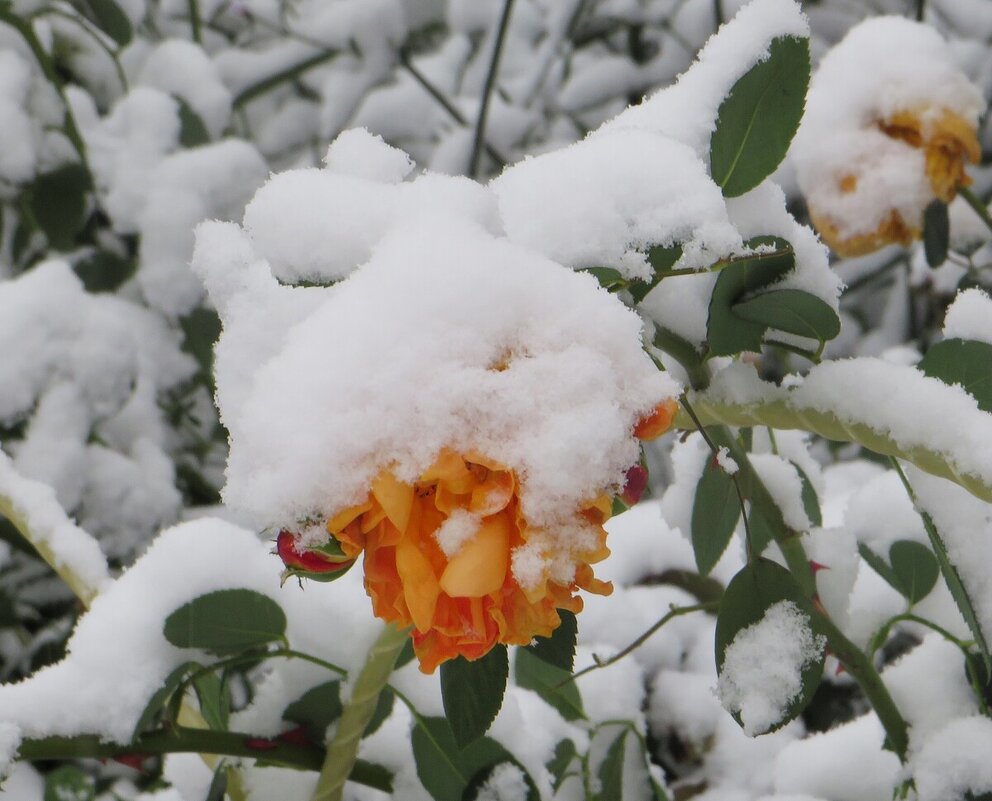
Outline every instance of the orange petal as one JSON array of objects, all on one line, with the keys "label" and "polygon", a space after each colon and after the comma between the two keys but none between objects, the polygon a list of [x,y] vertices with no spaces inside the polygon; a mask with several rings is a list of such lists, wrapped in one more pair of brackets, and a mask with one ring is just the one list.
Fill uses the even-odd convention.
[{"label": "orange petal", "polygon": [[329,519],[326,527],[329,533],[336,534],[344,529],[360,515],[370,510],[372,506],[371,500],[368,500],[362,504],[346,508]]},{"label": "orange petal", "polygon": [[660,403],[645,417],[636,424],[634,430],[634,436],[645,441],[654,439],[660,436],[670,428],[678,409],[676,401],[670,397]]},{"label": "orange petal", "polygon": [[489,470],[486,480],[473,489],[469,506],[469,511],[484,517],[495,514],[506,508],[515,493],[515,481],[512,472],[503,470]]},{"label": "orange petal", "polygon": [[473,476],[466,466],[465,461],[459,454],[449,450],[443,450],[432,466],[420,476],[420,483],[443,483],[447,490],[456,494],[464,494],[470,492],[475,483]]},{"label": "orange petal", "polygon": [[436,606],[440,590],[434,571],[429,560],[411,538],[403,538],[396,547],[396,567],[401,582],[406,603],[416,628],[422,632],[430,629],[432,625]]},{"label": "orange petal", "polygon": [[383,469],[372,483],[372,495],[382,508],[386,516],[400,532],[405,531],[409,522],[410,514],[414,499],[414,491],[413,487],[396,479],[392,472]]},{"label": "orange petal", "polygon": [[501,514],[485,518],[474,536],[464,544],[449,562],[440,579],[441,589],[451,597],[477,598],[497,591],[504,583],[509,563],[510,522],[505,515]]}]

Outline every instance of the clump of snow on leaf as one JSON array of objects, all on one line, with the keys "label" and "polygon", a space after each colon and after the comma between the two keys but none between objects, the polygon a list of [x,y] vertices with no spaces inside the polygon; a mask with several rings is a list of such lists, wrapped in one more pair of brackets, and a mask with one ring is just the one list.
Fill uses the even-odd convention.
[{"label": "clump of snow on leaf", "polygon": [[[297,172],[314,186],[295,203],[326,209],[315,273],[334,276],[338,241],[359,257],[356,242],[372,254],[365,263],[333,288],[282,287],[255,245],[274,256],[291,253],[296,232],[281,227],[285,217],[273,207],[254,203],[246,214],[247,229],[210,222],[199,229],[194,265],[204,277],[225,326],[216,354],[218,401],[232,438],[224,499],[263,525],[289,524],[311,513],[325,516],[364,500],[372,479],[383,468],[412,483],[445,448],[482,454],[517,471],[526,518],[537,526],[571,515],[582,502],[621,484],[625,470],[639,458],[634,425],[665,398],[676,394],[678,385],[659,371],[641,349],[641,320],[585,276],[497,237],[480,219],[490,201],[487,191],[466,181],[428,174],[409,184],[384,184],[363,179],[365,190],[407,199],[402,213],[384,214],[373,225],[336,227],[337,205],[321,190],[334,185],[341,204],[351,197],[333,170]],[[297,192],[307,192],[307,181],[296,181]],[[460,194],[477,202],[457,204]]]},{"label": "clump of snow on leaf", "polygon": [[768,608],[760,621],[740,631],[726,650],[716,692],[723,706],[731,713],[740,715],[744,730],[749,735],[761,734],[782,720],[789,706],[802,690],[802,671],[820,657],[826,638],[812,633],[807,618],[793,602],[781,601]]},{"label": "clump of snow on leaf", "polygon": [[992,300],[987,293],[975,287],[958,293],[946,313],[943,329],[945,337],[980,341],[992,345]]}]

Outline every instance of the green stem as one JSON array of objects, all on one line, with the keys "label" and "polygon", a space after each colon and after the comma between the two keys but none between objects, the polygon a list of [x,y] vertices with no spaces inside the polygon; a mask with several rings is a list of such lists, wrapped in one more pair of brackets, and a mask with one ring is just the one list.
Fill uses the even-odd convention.
[{"label": "green stem", "polygon": [[[726,447],[738,467],[738,476],[742,483],[744,494],[751,503],[752,512],[757,511],[769,525],[789,570],[807,596],[815,600],[817,594],[814,575],[800,538],[802,534],[789,528],[778,506],[751,464],[746,451],[725,425],[712,425],[713,422],[749,427],[759,424],[783,428],[804,428],[803,424],[786,426],[745,415],[731,419],[716,417],[711,406],[701,408],[702,395],[697,394],[693,401],[693,416],[686,415],[689,424],[700,429],[709,422],[708,434],[713,444]],[[820,604],[814,602],[814,610],[833,653],[859,685],[875,711],[896,753],[904,762],[908,745],[907,726],[877,671],[863,652],[846,637],[827,615]],[[703,365],[707,385],[709,381],[708,368]],[[710,414],[711,420],[703,419],[703,412]],[[737,408],[726,404],[728,410]],[[778,402],[784,409],[786,404]]]},{"label": "green stem", "polygon": [[369,653],[364,666],[355,683],[350,698],[344,708],[335,735],[328,749],[321,771],[319,780],[311,801],[341,801],[345,783],[352,773],[356,760],[359,742],[373,715],[380,695],[386,686],[397,659],[409,636],[409,631],[389,624],[385,628]]},{"label": "green stem", "polygon": [[731,457],[738,466],[738,472],[735,477],[740,480],[744,496],[751,502],[752,512],[758,512],[774,531],[776,541],[789,569],[807,596],[812,598],[816,593],[815,582],[812,570],[801,541],[801,533],[790,528],[785,521],[780,508],[767,489],[751,463],[747,452],[725,426],[715,426],[708,429],[710,438],[717,447],[727,447]]},{"label": "green stem", "polygon": [[668,354],[678,362],[686,372],[691,387],[696,390],[705,389],[709,384],[711,378],[709,369],[702,356],[691,343],[666,328],[657,326],[653,342],[654,346]]},{"label": "green stem", "polygon": [[818,604],[813,607],[818,623],[826,637],[831,651],[861,688],[879,719],[885,731],[890,745],[902,762],[906,761],[908,745],[908,727],[882,680],[880,675],[866,655],[845,636]]},{"label": "green stem", "polygon": [[989,230],[992,231],[992,218],[989,214],[985,203],[973,193],[969,187],[958,185],[957,192],[968,204],[976,213]]},{"label": "green stem", "polygon": [[594,655],[595,663],[573,674],[557,685],[554,689],[575,681],[582,676],[593,671],[607,667],[622,659],[642,645],[659,630],[674,618],[699,611],[715,612],[719,607],[719,601],[712,601],[683,607],[671,606],[669,612],[667,613],[633,641],[620,651],[607,659],[601,660]]},{"label": "green stem", "polygon": [[[24,761],[90,758],[106,759],[132,755],[160,755],[174,753],[196,753],[259,759],[278,766],[310,771],[319,770],[323,760],[323,751],[318,748],[293,744],[277,739],[264,738],[245,733],[174,726],[167,729],[146,734],[125,745],[106,742],[97,735],[86,735],[23,740],[19,747],[18,758]],[[348,779],[387,792],[391,792],[391,777],[388,771],[380,766],[359,760],[355,762]]]},{"label": "green stem", "polygon": [[0,7],[0,21],[15,29],[25,41],[39,65],[48,83],[56,90],[64,106],[64,115],[63,130],[76,151],[88,174],[92,174],[89,168],[85,144],[76,124],[66,97],[62,80],[55,68],[54,63],[36,36],[29,22],[8,9]]},{"label": "green stem", "polygon": [[[734,486],[739,502],[745,533],[745,544],[748,565],[752,563],[758,555],[754,553],[749,518],[749,511],[746,505],[738,472],[728,473]],[[712,452],[714,459],[719,459],[720,447],[713,441],[697,418],[692,407],[684,392],[680,399],[681,404],[696,424],[698,431]]]},{"label": "green stem", "polygon": [[[734,461],[738,464],[740,475],[753,510],[758,510],[771,527],[776,541],[790,571],[808,597],[816,599],[815,578],[800,538],[802,533],[789,529],[780,510],[747,458],[747,453],[725,427],[719,426],[709,432],[714,441],[728,448]],[[833,622],[818,603],[814,603],[814,611],[821,625],[831,650],[852,677],[856,680],[878,716],[896,753],[904,762],[908,743],[907,726],[877,671],[861,650],[849,640]]]},{"label": "green stem", "polygon": [[233,101],[233,108],[238,109],[253,99],[275,89],[284,82],[295,78],[312,68],[331,60],[337,56],[339,51],[335,50],[327,50],[304,59],[272,75],[258,81],[246,87],[236,95]]},{"label": "green stem", "polygon": [[123,93],[126,94],[129,90],[129,84],[124,70],[116,53],[104,40],[105,35],[83,16],[71,14],[56,8],[46,8],[40,14],[49,14],[62,18],[78,27],[87,34],[96,45],[110,58],[114,65],[115,71]]},{"label": "green stem", "polygon": [[192,40],[197,43],[200,43],[202,38],[201,31],[201,23],[198,5],[198,0],[187,0],[188,10],[190,21]]},{"label": "green stem", "polygon": [[958,647],[964,655],[968,655],[972,641],[965,642],[952,634],[944,628],[933,622],[910,613],[903,613],[890,618],[878,629],[869,642],[868,657],[872,658],[885,643],[893,626],[899,622],[912,622],[928,628],[941,635],[944,639]]},{"label": "green stem", "polygon": [[305,653],[288,648],[281,648],[276,650],[258,654],[239,655],[218,661],[200,668],[189,675],[179,684],[172,697],[180,699],[184,697],[188,688],[202,676],[222,669],[247,664],[255,664],[261,660],[275,658],[299,659],[317,665],[347,678],[347,671],[334,663],[329,662]]},{"label": "green stem", "polygon": [[477,178],[479,165],[485,137],[485,132],[490,98],[496,81],[501,53],[511,14],[514,0],[505,0],[497,31],[490,63],[483,90],[479,112],[476,123],[474,140],[468,173],[470,178]]},{"label": "green stem", "polygon": [[[421,72],[414,65],[405,51],[401,51],[399,55],[400,63],[421,87],[460,125],[468,127],[468,121],[458,108]],[[506,165],[507,160],[492,147],[489,143],[485,141],[484,148],[486,153],[496,164],[500,169]]]}]

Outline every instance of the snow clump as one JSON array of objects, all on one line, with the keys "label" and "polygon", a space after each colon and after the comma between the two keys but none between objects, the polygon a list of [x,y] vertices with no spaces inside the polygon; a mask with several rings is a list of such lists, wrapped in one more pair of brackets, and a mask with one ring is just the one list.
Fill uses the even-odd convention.
[{"label": "snow clump", "polygon": [[807,618],[795,604],[789,601],[780,601],[770,607],[760,621],[740,631],[726,650],[716,691],[721,703],[728,712],[740,715],[745,733],[752,736],[765,733],[783,719],[789,706],[802,690],[803,671],[820,657],[826,643],[825,636],[812,634]]}]

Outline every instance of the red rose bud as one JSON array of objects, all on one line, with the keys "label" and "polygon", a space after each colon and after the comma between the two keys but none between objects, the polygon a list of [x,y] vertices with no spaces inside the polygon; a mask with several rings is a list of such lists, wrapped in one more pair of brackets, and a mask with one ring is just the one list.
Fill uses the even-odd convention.
[{"label": "red rose bud", "polygon": [[309,550],[299,551],[296,547],[296,536],[288,530],[281,530],[277,538],[277,552],[287,568],[287,575],[292,575],[309,578],[313,580],[325,582],[331,581],[343,575],[354,564],[355,558],[349,558],[342,553],[340,555],[328,553],[324,550]]},{"label": "red rose bud", "polygon": [[644,466],[638,463],[629,468],[626,474],[625,484],[622,492],[620,496],[621,500],[629,507],[635,505],[641,498],[648,484],[648,471]]}]

